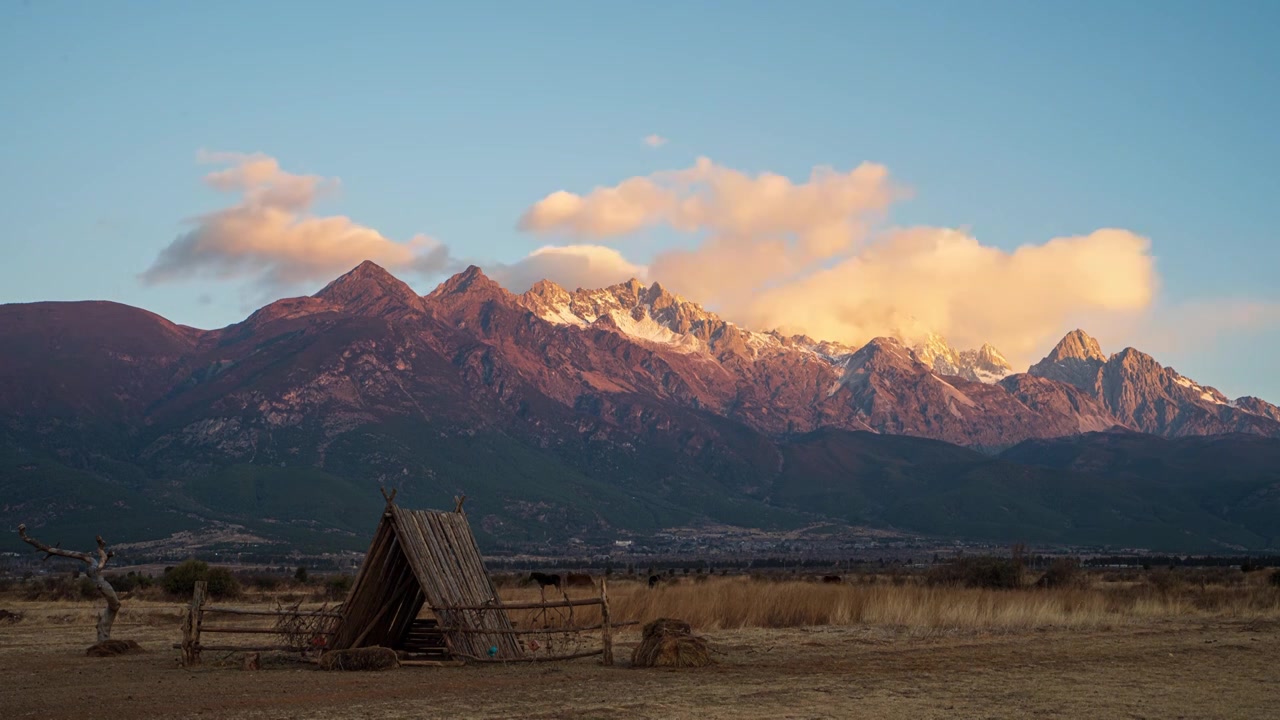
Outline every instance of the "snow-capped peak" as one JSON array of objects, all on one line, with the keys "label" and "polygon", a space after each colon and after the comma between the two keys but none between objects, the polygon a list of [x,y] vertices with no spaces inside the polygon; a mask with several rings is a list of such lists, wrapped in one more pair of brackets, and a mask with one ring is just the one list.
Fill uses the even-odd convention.
[{"label": "snow-capped peak", "polygon": [[912,348],[917,358],[937,374],[945,376],[957,376],[973,381],[988,383],[994,383],[1013,373],[1013,368],[1003,356],[991,344],[983,344],[979,349],[957,352],[941,335],[931,332]]}]

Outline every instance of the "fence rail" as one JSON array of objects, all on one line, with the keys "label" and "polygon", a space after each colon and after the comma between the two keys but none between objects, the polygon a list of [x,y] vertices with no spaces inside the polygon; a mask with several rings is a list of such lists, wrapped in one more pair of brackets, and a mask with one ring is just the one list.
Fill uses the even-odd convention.
[{"label": "fence rail", "polygon": [[259,627],[216,625],[205,625],[206,614],[312,620],[323,618],[336,620],[342,616],[338,613],[324,610],[269,610],[223,606],[207,605],[207,581],[196,581],[192,598],[182,622],[182,642],[174,647],[181,650],[183,666],[200,665],[202,651],[231,651],[264,652],[274,651],[301,652],[312,648],[297,643],[273,645],[209,645],[201,642],[201,636],[206,633],[215,634],[250,635],[275,635],[287,638],[293,635],[301,635],[311,639],[320,638],[331,638],[334,634],[334,629],[318,627],[291,629],[287,627]]},{"label": "fence rail", "polygon": [[[598,605],[601,609],[600,624],[585,626],[567,625],[559,627],[501,630],[451,625],[439,629],[447,638],[449,633],[470,634],[499,634],[511,636],[582,633],[601,631],[601,648],[593,650],[556,655],[529,655],[516,659],[495,660],[461,652],[451,647],[452,654],[474,662],[547,661],[572,659],[600,655],[605,666],[613,665],[613,628],[636,625],[638,621],[612,622],[607,592],[607,580],[601,579],[599,597],[518,603],[430,608],[440,617],[455,617],[459,611],[473,612],[570,608],[568,621],[572,622],[572,608]],[[173,646],[181,650],[183,666],[201,664],[201,651],[279,651],[302,652],[312,648],[307,645],[206,645],[201,642],[201,634],[292,635],[289,628],[205,625],[205,614],[310,619],[342,619],[341,613],[324,610],[267,610],[207,605],[207,582],[198,580],[182,623],[182,642]],[[333,638],[338,629],[311,627],[297,633],[312,638]],[[412,661],[404,664],[424,664],[438,661]]]}]

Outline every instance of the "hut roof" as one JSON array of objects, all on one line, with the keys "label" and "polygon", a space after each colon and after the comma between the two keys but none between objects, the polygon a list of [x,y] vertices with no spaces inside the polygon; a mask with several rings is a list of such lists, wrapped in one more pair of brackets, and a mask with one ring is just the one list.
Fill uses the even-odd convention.
[{"label": "hut roof", "polygon": [[489,657],[494,647],[498,659],[515,659],[524,655],[512,632],[511,622],[491,581],[464,513],[401,509],[389,500],[367,555],[341,609],[342,617],[332,645],[334,649],[380,645],[392,646],[401,640],[424,605],[434,612],[453,652],[478,658]]}]

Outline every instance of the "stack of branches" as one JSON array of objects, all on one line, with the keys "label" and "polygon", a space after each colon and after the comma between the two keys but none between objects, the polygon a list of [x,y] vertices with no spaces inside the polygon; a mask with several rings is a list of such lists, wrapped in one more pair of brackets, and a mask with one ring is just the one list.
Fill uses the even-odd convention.
[{"label": "stack of branches", "polygon": [[328,647],[333,634],[336,629],[339,618],[331,616],[327,603],[316,610],[302,610],[300,601],[290,606],[277,605],[277,610],[280,614],[274,623],[274,628],[286,646],[292,650],[303,652],[310,650],[323,650]]},{"label": "stack of branches", "polygon": [[319,666],[321,670],[334,671],[375,671],[393,669],[399,667],[398,655],[390,648],[374,646],[331,651],[321,656]]},{"label": "stack of branches", "polygon": [[632,656],[632,666],[637,667],[703,667],[713,663],[705,638],[694,635],[690,624],[680,620],[668,618],[660,618],[644,626],[641,643],[634,649]]}]

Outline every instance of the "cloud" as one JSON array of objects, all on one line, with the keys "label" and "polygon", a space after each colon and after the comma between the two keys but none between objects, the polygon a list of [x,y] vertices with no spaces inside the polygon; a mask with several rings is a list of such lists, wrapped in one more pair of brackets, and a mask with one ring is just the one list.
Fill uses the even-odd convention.
[{"label": "cloud", "polygon": [[643,142],[651,148],[658,148],[668,143],[668,138],[666,138],[657,134],[651,134],[643,138]]},{"label": "cloud", "polygon": [[445,246],[422,234],[400,243],[342,216],[313,216],[310,211],[317,200],[336,192],[341,185],[336,178],[295,174],[283,170],[275,158],[259,153],[199,152],[197,159],[199,163],[228,166],[205,175],[204,183],[216,191],[240,195],[236,204],[192,219],[194,227],[171,242],[139,277],[144,284],[157,284],[195,277],[209,277],[220,280],[247,279],[272,290],[309,282],[328,280],[369,259],[389,269],[429,274],[443,270],[449,259]]},{"label": "cloud", "polygon": [[645,279],[648,273],[647,268],[631,263],[615,249],[598,245],[571,245],[567,246],[545,246],[534,251],[515,264],[495,267],[490,273],[495,280],[513,292],[523,292],[539,280],[547,279],[571,290],[579,288],[598,288],[624,282],[632,278]]},{"label": "cloud", "polygon": [[1114,351],[1130,344],[1152,354],[1192,352],[1212,347],[1223,338],[1272,330],[1280,326],[1280,300],[1234,297],[1205,298],[1201,297],[1170,303],[1159,303],[1142,316],[1121,318],[1114,322],[1102,324],[1095,335],[1103,346]]},{"label": "cloud", "polygon": [[658,250],[647,267],[647,276],[749,328],[776,328],[857,345],[882,334],[914,339],[929,331],[940,332],[961,348],[992,342],[1014,362],[1030,362],[1073,326],[1102,318],[1138,316],[1150,307],[1159,285],[1148,239],[1122,229],[1102,229],[1084,236],[1057,238],[1008,251],[983,244],[960,230],[929,227],[885,230],[880,227],[892,203],[908,196],[881,165],[865,163],[846,173],[819,166],[800,182],[773,173],[747,174],[702,158],[689,168],[635,177],[581,195],[565,191],[554,192],[527,209],[518,226],[528,232],[602,241],[660,225],[698,238],[692,249]]},{"label": "cloud", "polygon": [[917,228],[893,232],[833,266],[758,293],[750,304],[731,309],[745,324],[789,329],[819,337],[858,343],[883,334],[918,340],[928,331],[939,332],[957,347],[970,348],[989,341],[1016,364],[1029,364],[1057,341],[1065,330],[1078,325],[1090,327],[1103,316],[1140,316],[1152,303],[1158,283],[1148,239],[1123,230],[1105,229],[1083,236],[1056,238],[1040,245],[1027,244],[1011,252],[984,245],[967,233],[943,228]]}]

